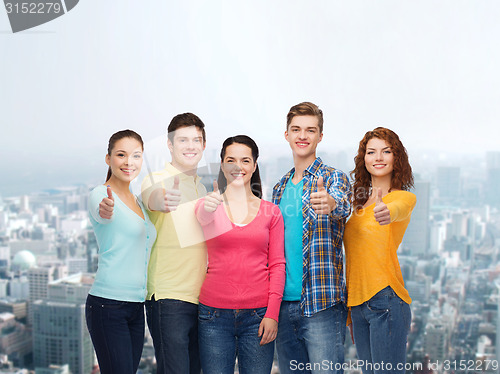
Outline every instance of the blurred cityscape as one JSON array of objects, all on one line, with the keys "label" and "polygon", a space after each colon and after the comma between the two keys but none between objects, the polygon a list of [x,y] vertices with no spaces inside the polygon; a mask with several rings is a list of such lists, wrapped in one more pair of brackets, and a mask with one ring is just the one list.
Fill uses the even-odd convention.
[{"label": "blurred cityscape", "polygon": [[[398,254],[407,288],[412,298],[412,324],[408,345],[408,373],[498,373],[500,352],[500,152],[488,152],[472,173],[459,163],[452,166],[439,166],[431,171],[417,174],[414,191],[418,201]],[[22,196],[0,198],[0,373],[73,374],[99,373],[84,316],[84,304],[97,267],[97,243],[87,217],[88,192],[95,186],[80,185],[53,189]],[[260,168],[268,200],[272,187],[291,165],[290,156],[261,162]],[[147,332],[139,373],[155,374],[155,361],[151,338]],[[344,153],[326,154],[322,160],[343,170],[351,170]],[[347,333],[346,344],[346,362],[356,362],[356,352]],[[205,173],[204,182],[210,191],[214,174]],[[360,368],[353,365],[346,373],[361,373]]]}]

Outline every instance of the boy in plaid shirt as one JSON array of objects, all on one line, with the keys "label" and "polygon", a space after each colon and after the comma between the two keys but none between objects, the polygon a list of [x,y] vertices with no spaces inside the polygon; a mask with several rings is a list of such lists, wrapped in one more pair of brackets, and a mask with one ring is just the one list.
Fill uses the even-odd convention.
[{"label": "boy in plaid shirt", "polygon": [[346,307],[346,293],[343,272],[342,240],[345,222],[350,212],[351,188],[347,176],[341,171],[323,164],[320,158],[316,156],[316,149],[323,136],[323,114],[316,104],[305,102],[292,106],[287,116],[287,129],[284,136],[291,146],[295,167],[287,173],[273,189],[273,202],[280,207],[285,224],[286,283],[279,318],[277,345],[280,373],[343,373],[344,351],[347,312]]}]

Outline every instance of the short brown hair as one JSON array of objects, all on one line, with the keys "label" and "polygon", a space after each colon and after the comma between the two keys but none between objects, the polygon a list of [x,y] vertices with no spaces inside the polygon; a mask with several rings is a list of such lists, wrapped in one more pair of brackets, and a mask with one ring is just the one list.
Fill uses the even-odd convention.
[{"label": "short brown hair", "polygon": [[310,115],[318,117],[318,126],[321,134],[323,131],[323,113],[321,109],[315,104],[310,102],[303,102],[298,104],[291,107],[287,115],[287,131],[290,124],[295,116],[303,116]]},{"label": "short brown hair", "polygon": [[179,114],[173,117],[168,127],[167,131],[168,139],[173,143],[176,130],[183,127],[187,127],[194,126],[198,128],[202,133],[203,143],[206,143],[206,139],[205,126],[199,117],[192,113],[182,113],[184,114]]}]

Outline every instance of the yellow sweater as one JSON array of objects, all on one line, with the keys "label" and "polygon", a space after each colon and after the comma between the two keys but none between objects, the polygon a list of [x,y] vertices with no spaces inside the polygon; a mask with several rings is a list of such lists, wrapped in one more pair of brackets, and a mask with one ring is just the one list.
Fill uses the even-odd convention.
[{"label": "yellow sweater", "polygon": [[416,196],[412,193],[405,191],[394,191],[387,194],[383,199],[390,212],[391,223],[387,225],[379,225],[375,220],[373,211],[375,204],[354,212],[345,226],[344,241],[346,256],[346,277],[349,307],[359,305],[370,299],[378,292],[389,285],[401,299],[410,305],[411,299],[405,287],[397,255],[397,250],[403,238],[406,229],[410,221],[411,213],[416,203]]}]

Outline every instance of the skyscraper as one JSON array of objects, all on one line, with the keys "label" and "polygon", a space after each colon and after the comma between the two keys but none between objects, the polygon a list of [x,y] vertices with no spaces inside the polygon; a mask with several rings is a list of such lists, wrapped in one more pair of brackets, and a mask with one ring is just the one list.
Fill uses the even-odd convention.
[{"label": "skyscraper", "polygon": [[413,191],[417,198],[417,203],[412,213],[411,220],[405,233],[403,241],[403,247],[411,256],[422,256],[428,254],[429,242],[429,211],[430,189],[430,182],[416,181],[414,190]]},{"label": "skyscraper", "polygon": [[23,366],[26,364],[26,360],[32,351],[32,341],[29,329],[24,324],[17,322],[13,313],[4,312],[0,314],[0,351],[3,353],[8,355],[9,359],[17,366]]},{"label": "skyscraper", "polygon": [[32,268],[28,270],[29,290],[29,305],[28,322],[30,326],[33,322],[32,304],[37,300],[42,300],[47,298],[48,290],[48,284],[53,281],[66,275],[67,271],[65,267],[60,265],[59,266],[47,265],[48,266],[43,266]]},{"label": "skyscraper", "polygon": [[460,167],[438,167],[437,170],[436,181],[438,192],[439,200],[439,204],[442,205],[459,206],[459,200],[461,192]]},{"label": "skyscraper", "polygon": [[446,357],[447,349],[447,331],[445,326],[438,320],[430,320],[425,328],[424,341],[424,353],[429,355],[431,361],[442,361]]},{"label": "skyscraper", "polygon": [[94,362],[94,355],[91,340],[85,322],[85,300],[93,281],[93,276],[80,273],[49,283],[47,299],[35,301],[33,305],[33,350],[35,367],[46,368],[53,364],[60,365],[68,364],[72,374],[87,374],[91,372]]},{"label": "skyscraper", "polygon": [[500,207],[500,152],[486,152],[486,166],[487,168],[486,173],[487,181],[485,189],[486,203],[491,206]]}]

